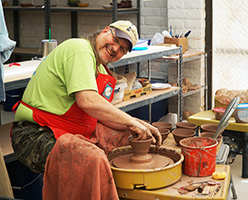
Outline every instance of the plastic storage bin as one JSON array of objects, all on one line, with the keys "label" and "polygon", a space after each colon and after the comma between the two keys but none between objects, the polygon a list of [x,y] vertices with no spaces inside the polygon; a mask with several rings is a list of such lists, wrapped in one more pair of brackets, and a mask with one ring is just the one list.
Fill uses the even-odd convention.
[{"label": "plastic storage bin", "polygon": [[20,101],[22,97],[24,90],[25,89],[14,89],[16,90],[7,91],[6,94],[6,100],[3,104],[3,107],[4,111],[12,111],[12,108],[16,102]]}]

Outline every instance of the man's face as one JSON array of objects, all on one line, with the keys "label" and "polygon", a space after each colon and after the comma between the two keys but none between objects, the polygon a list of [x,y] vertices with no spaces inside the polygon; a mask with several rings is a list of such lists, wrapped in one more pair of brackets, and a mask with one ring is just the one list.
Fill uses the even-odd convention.
[{"label": "man's face", "polygon": [[115,30],[109,27],[106,27],[100,34],[97,38],[96,41],[96,48],[100,61],[101,64],[106,64],[118,61],[118,60],[128,52],[130,43],[128,40],[116,37],[115,32]]}]

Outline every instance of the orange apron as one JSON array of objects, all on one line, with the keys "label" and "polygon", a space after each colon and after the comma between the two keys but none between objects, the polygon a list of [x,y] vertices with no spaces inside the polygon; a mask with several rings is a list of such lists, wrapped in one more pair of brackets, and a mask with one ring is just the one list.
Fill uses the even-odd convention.
[{"label": "orange apron", "polygon": [[[48,126],[53,132],[56,139],[62,135],[66,133],[76,134],[80,134],[88,138],[89,138],[94,131],[97,123],[97,119],[89,115],[84,111],[78,107],[77,103],[75,102],[66,113],[62,115],[58,115],[41,110],[33,107],[29,105],[22,101],[21,102],[22,104],[33,110],[33,118],[39,125],[44,126]],[[98,88],[98,93],[110,102],[111,102],[114,96],[114,91],[116,80],[111,74],[107,67],[104,66],[109,75],[102,74],[98,72],[96,80]],[[12,108],[16,110],[17,105]]]}]

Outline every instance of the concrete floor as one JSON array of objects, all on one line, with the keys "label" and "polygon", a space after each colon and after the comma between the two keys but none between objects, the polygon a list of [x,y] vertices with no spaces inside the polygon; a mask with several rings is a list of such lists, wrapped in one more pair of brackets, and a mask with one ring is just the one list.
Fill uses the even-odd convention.
[{"label": "concrete floor", "polygon": [[[242,170],[242,157],[241,155],[237,155],[234,162],[231,164],[230,164],[232,176],[233,178],[234,184],[238,198],[240,200],[244,200],[248,199],[248,178],[241,178]],[[228,200],[231,200],[232,198],[232,192],[229,192],[229,196]]]},{"label": "concrete floor", "polygon": [[[248,199],[248,178],[241,178],[242,168],[242,157],[241,155],[237,155],[234,162],[231,164],[230,164],[232,176],[234,181],[234,184],[238,198],[239,200],[243,200]],[[9,135],[9,131],[11,127],[11,124],[8,124],[0,126],[0,136],[5,135],[5,142],[2,137],[0,141],[0,145],[1,147],[3,152],[7,153],[12,151],[13,150],[9,148],[10,144]],[[230,189],[228,200],[231,200],[232,198],[232,193]],[[8,148],[6,147],[7,146],[2,143],[7,144]]]}]

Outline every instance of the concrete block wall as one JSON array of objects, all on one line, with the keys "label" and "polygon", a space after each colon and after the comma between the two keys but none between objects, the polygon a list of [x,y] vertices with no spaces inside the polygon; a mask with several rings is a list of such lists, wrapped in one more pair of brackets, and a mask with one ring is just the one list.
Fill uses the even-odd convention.
[{"label": "concrete block wall", "polygon": [[[41,41],[45,36],[44,11],[29,11],[19,11],[20,40],[20,46],[23,47],[37,48],[41,48]],[[112,13],[99,13],[95,12],[89,13],[78,12],[78,36],[81,37],[88,35],[95,31],[103,28],[108,25],[112,22]],[[58,44],[71,37],[71,21],[70,12],[51,12],[51,26],[52,38],[57,39]],[[10,38],[14,39],[13,18],[13,11],[5,11],[5,17],[7,26],[9,33]],[[81,0],[81,2],[88,2],[90,7],[102,7],[102,5],[106,5],[113,1],[110,0]],[[118,18],[119,19],[129,20],[137,26],[137,20],[136,14],[130,14],[128,15],[119,15]],[[31,3],[35,5],[40,5],[44,4],[44,0],[19,0],[19,3]],[[67,6],[67,0],[51,0],[51,4],[57,4],[57,6]],[[133,7],[137,6],[136,0],[133,0],[132,3]],[[11,6],[12,4],[12,0],[7,0]]]},{"label": "concrete block wall", "polygon": [[[189,42],[189,49],[191,50],[204,51],[205,47],[205,0],[190,0],[186,1],[178,0],[168,0],[168,26],[172,26],[172,30],[175,34],[184,33],[191,29],[191,33],[188,38]],[[204,85],[205,83],[205,78],[204,59],[203,57],[199,60],[191,61],[183,63],[183,78],[189,78],[193,84]],[[183,98],[183,105],[184,111],[189,110],[195,113],[199,112],[204,110],[205,101],[204,100],[204,91],[196,94]],[[168,72],[169,82],[177,82],[177,66],[172,64],[169,67]],[[176,97],[169,100],[169,112],[177,112],[177,102]]]},{"label": "concrete block wall", "polygon": [[141,0],[141,19],[140,17],[141,25],[141,32],[140,37],[144,39],[149,39],[153,37],[157,32],[160,33],[164,30],[168,30],[168,26],[167,1],[169,0]]}]

